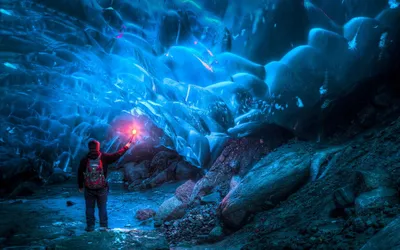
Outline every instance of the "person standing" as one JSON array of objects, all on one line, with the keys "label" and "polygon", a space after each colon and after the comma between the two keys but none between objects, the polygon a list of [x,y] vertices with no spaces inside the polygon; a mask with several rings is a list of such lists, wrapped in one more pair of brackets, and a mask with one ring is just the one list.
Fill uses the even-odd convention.
[{"label": "person standing", "polygon": [[108,226],[107,203],[109,188],[107,181],[106,181],[108,169],[108,165],[118,161],[126,152],[132,144],[133,136],[130,140],[123,148],[116,152],[111,154],[100,152],[100,141],[92,140],[88,143],[89,153],[81,159],[78,171],[78,181],[79,191],[84,194],[86,209],[86,221],[87,225],[85,229],[88,232],[94,231],[95,225],[95,205],[97,202],[100,224],[100,230],[107,230]]}]

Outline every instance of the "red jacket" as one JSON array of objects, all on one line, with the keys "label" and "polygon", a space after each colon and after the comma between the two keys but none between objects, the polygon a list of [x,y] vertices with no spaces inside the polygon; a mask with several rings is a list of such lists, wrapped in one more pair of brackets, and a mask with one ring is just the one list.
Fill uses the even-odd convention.
[{"label": "red jacket", "polygon": [[[129,148],[125,146],[117,152],[115,153],[110,154],[106,153],[101,153],[101,160],[103,165],[103,169],[105,178],[107,178],[107,175],[108,165],[113,163],[119,160],[126,152]],[[80,165],[78,171],[78,185],[80,189],[84,187],[84,173],[86,172],[87,162],[89,158],[93,159],[97,159],[98,155],[92,155],[88,154],[88,155],[82,158],[80,162]]]}]

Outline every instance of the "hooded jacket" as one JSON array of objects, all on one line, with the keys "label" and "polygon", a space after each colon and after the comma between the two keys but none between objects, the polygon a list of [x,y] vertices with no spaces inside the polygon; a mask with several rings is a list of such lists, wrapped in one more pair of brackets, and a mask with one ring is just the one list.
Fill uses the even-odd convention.
[{"label": "hooded jacket", "polygon": [[88,159],[97,159],[100,153],[101,153],[101,159],[103,166],[103,170],[105,178],[107,178],[108,166],[108,165],[113,163],[119,160],[126,152],[129,148],[130,147],[125,146],[124,147],[115,153],[110,154],[106,153],[99,152],[93,153],[88,153],[87,156],[83,157],[80,162],[80,165],[78,171],[78,185],[80,189],[84,187],[84,174],[86,170]]}]

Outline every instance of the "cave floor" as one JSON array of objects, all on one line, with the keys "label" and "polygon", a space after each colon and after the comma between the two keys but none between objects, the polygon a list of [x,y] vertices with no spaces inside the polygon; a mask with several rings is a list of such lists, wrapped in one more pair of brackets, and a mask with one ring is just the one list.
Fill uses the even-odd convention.
[{"label": "cave floor", "polygon": [[[123,189],[122,184],[111,184],[108,205],[108,211],[110,231],[106,232],[97,231],[88,233],[84,231],[85,226],[85,211],[83,194],[78,192],[74,178],[67,182],[62,184],[49,186],[41,189],[32,196],[0,201],[0,248],[25,249],[168,249],[168,245],[164,237],[154,228],[152,219],[141,222],[135,218],[136,210],[149,208],[156,210],[163,201],[172,196],[176,188],[181,183],[169,184],[145,192],[128,192]],[[96,211],[96,223],[98,228],[97,209]],[[68,207],[67,202],[73,204]]]}]

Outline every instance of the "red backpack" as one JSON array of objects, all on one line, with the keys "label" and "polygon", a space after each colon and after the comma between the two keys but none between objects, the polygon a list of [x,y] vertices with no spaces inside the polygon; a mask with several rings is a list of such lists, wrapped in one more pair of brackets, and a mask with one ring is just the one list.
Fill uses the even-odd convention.
[{"label": "red backpack", "polygon": [[87,164],[85,175],[85,186],[90,189],[97,189],[104,188],[106,185],[106,181],[103,169],[103,165],[101,159],[101,153],[98,158],[93,160],[92,159],[88,159]]}]

